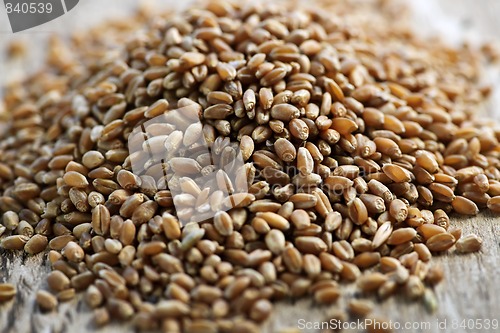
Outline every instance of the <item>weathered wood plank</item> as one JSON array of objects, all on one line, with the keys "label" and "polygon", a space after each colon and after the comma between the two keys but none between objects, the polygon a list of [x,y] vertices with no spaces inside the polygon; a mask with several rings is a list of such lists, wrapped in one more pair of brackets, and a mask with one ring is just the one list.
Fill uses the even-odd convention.
[{"label": "weathered wood plank", "polygon": [[[412,303],[398,297],[389,299],[377,306],[375,314],[400,323],[431,323],[430,330],[413,330],[417,332],[444,332],[435,325],[437,320],[442,321],[446,319],[449,325],[453,320],[458,321],[472,319],[496,319],[500,321],[500,291],[498,287],[500,272],[500,221],[498,217],[491,214],[484,213],[477,217],[453,219],[451,224],[463,228],[464,234],[474,233],[482,237],[484,242],[481,253],[464,255],[459,255],[452,253],[433,258],[433,262],[442,264],[446,273],[446,280],[435,289],[439,302],[439,308],[436,314],[428,314],[421,303]],[[89,311],[82,302],[77,300],[61,305],[58,313],[41,314],[34,305],[34,292],[39,288],[44,286],[44,277],[49,271],[43,254],[31,257],[1,252],[2,262],[0,272],[0,280],[4,280],[17,284],[19,291],[15,301],[0,307],[0,332],[7,333],[40,332],[94,332]],[[343,302],[329,307],[319,307],[314,305],[311,300],[302,300],[297,302],[281,302],[276,307],[276,312],[265,326],[266,332],[275,332],[278,328],[291,327],[299,327],[299,319],[309,322],[327,321],[332,310],[343,308]],[[114,325],[98,331],[104,333],[129,332],[126,326]],[[353,296],[354,290],[352,285],[344,285],[343,289],[347,299]],[[304,330],[304,332],[314,332],[314,330]],[[358,330],[345,330],[349,332]]]}]

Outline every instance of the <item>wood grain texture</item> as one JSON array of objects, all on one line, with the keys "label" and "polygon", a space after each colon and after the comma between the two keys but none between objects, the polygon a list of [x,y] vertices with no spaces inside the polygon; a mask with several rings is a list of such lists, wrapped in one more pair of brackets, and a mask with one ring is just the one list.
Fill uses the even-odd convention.
[{"label": "wood grain texture", "polygon": [[[374,314],[399,323],[429,323],[430,330],[398,330],[402,332],[452,332],[451,328],[445,331],[438,329],[436,322],[446,320],[450,326],[453,321],[476,319],[496,319],[500,321],[500,291],[498,287],[500,272],[500,222],[498,216],[487,213],[483,213],[476,217],[470,218],[452,218],[452,225],[463,228],[463,235],[474,233],[484,239],[483,248],[480,253],[461,255],[451,253],[433,258],[432,262],[442,264],[445,270],[446,280],[435,288],[439,304],[437,313],[428,315],[421,303],[409,302],[401,297],[390,298],[377,306]],[[0,306],[0,333],[53,332],[83,333],[94,332],[89,311],[81,300],[76,300],[60,305],[58,313],[41,314],[34,304],[34,292],[41,287],[45,287],[45,275],[50,271],[45,261],[46,255],[42,254],[32,257],[0,251],[1,261],[0,280],[15,283],[19,289],[15,300]],[[344,284],[342,289],[346,297],[333,306],[319,308],[309,299],[292,302],[282,302],[277,304],[275,313],[264,327],[264,332],[279,332],[279,328],[298,328],[300,319],[310,322],[328,321],[331,312],[345,307],[345,301],[356,295],[352,285]],[[132,332],[127,326],[116,324],[97,331],[103,333]],[[300,332],[316,332],[316,330],[303,330]],[[480,332],[495,332],[495,330],[483,330]],[[345,330],[345,332],[356,332],[359,330]],[[458,329],[453,332],[466,332]]]},{"label": "wood grain texture", "polygon": [[[439,304],[438,312],[429,315],[421,304],[408,302],[400,297],[392,298],[378,305],[374,314],[401,323],[429,323],[429,329],[401,329],[395,331],[404,332],[495,332],[495,330],[468,330],[451,328],[451,322],[472,319],[496,319],[500,321],[500,218],[487,212],[473,218],[452,218],[452,225],[463,228],[463,234],[475,233],[483,239],[483,249],[479,254],[457,255],[453,253],[433,258],[433,263],[441,263],[445,270],[446,280],[435,288]],[[17,285],[18,293],[15,300],[0,306],[0,333],[19,333],[30,332],[35,333],[56,332],[80,333],[95,332],[89,311],[80,299],[60,305],[58,313],[41,314],[34,304],[34,295],[37,289],[45,287],[45,276],[50,270],[46,262],[46,255],[41,254],[34,257],[0,251],[0,281],[7,281]],[[473,34],[493,36],[500,27],[500,23],[494,14],[500,12],[500,2],[493,0],[474,1],[470,0],[440,0],[435,2],[444,14],[448,14],[452,21],[460,25],[467,35]],[[278,332],[282,328],[298,328],[300,318],[310,322],[327,321],[332,312],[345,307],[344,301],[356,295],[352,285],[343,285],[344,298],[335,305],[327,307],[316,307],[311,300],[303,300],[296,302],[282,302],[276,305],[276,312],[263,328],[265,332]],[[102,333],[122,333],[132,332],[131,328],[126,325],[115,324],[96,331]],[[437,321],[447,320],[447,330],[442,330],[437,327]],[[301,332],[318,332],[313,329],[306,329]],[[358,332],[356,328],[345,332]]]}]

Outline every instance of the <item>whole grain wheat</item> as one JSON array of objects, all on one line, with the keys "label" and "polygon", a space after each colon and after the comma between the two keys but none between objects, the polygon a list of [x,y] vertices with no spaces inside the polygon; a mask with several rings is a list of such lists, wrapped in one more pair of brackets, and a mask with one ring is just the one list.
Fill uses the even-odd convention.
[{"label": "whole grain wheat", "polygon": [[[48,70],[7,88],[3,103],[9,126],[0,136],[0,246],[7,250],[23,250],[32,256],[48,248],[52,270],[47,283],[56,296],[44,290],[37,293],[37,304],[48,312],[80,291],[94,312],[96,325],[101,326],[112,320],[130,321],[141,331],[160,329],[167,332],[258,331],[257,324],[267,319],[276,300],[310,294],[318,304],[333,303],[343,294],[338,282],[356,281],[362,292],[386,298],[401,288],[410,299],[421,299],[430,310],[436,307],[431,287],[443,278],[442,268],[432,263],[432,255],[455,247],[459,253],[479,251],[482,240],[450,227],[449,212],[475,216],[483,207],[500,212],[499,130],[495,123],[476,118],[474,112],[489,94],[479,83],[482,54],[472,49],[451,49],[443,44],[422,42],[406,28],[405,18],[391,15],[399,5],[389,0],[375,10],[368,5],[350,6],[344,2],[317,2],[317,8],[295,8],[282,2],[237,4],[212,0],[200,8],[173,15],[141,12],[128,25],[111,25],[72,40],[75,57],[67,57],[67,47],[55,38],[50,47]],[[235,159],[231,142],[236,142],[245,163],[242,175],[233,180],[217,168]],[[350,300],[349,310],[353,315],[367,316],[374,305],[362,300]],[[215,190],[198,186],[190,177],[216,171]],[[186,111],[175,122],[149,123],[178,107]],[[14,285],[0,283],[0,302],[15,297]],[[204,222],[180,224],[196,214],[208,214]],[[200,152],[200,138],[208,144],[213,155]],[[107,53],[115,44],[124,43],[122,53]],[[134,174],[132,166],[139,160],[144,174]],[[152,159],[147,153],[167,154],[167,160]],[[370,12],[370,26],[356,15]],[[168,169],[183,175],[178,178],[163,175]],[[182,188],[182,195],[172,194],[175,187]],[[249,194],[235,191],[248,186]],[[130,148],[141,141],[139,151]],[[141,28],[146,34],[132,33]]]}]

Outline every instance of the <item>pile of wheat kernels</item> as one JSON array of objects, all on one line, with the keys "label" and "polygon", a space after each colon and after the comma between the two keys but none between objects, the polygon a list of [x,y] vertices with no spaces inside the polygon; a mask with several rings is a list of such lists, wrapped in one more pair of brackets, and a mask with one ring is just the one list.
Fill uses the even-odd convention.
[{"label": "pile of wheat kernels", "polygon": [[[335,303],[342,293],[342,284],[355,281],[362,297],[351,301],[348,310],[354,315],[367,316],[374,305],[368,299],[375,294],[380,300],[399,292],[435,308],[432,287],[442,279],[442,269],[431,262],[432,253],[447,251],[470,252],[479,250],[482,242],[476,235],[461,235],[461,230],[450,226],[449,212],[475,216],[481,207],[500,212],[499,129],[489,121],[474,119],[489,91],[479,85],[482,55],[471,48],[452,49],[437,41],[427,42],[417,38],[397,20],[389,22],[390,0],[379,3],[387,18],[374,28],[343,17],[342,12],[356,12],[356,7],[334,2],[332,9],[294,9],[284,3],[234,5],[216,0],[200,8],[192,8],[179,15],[155,19],[140,15],[134,20],[105,26],[74,38],[72,49],[53,39],[46,70],[6,90],[1,120],[7,120],[8,131],[0,134],[0,246],[7,250],[22,250],[31,255],[46,251],[53,270],[48,279],[48,291],[37,292],[37,304],[48,312],[81,291],[87,304],[95,311],[95,324],[104,325],[112,318],[121,321],[131,320],[141,331],[158,328],[165,332],[256,332],[270,314],[275,301],[309,295],[319,304]],[[214,151],[222,151],[229,141],[238,141],[244,157],[249,189],[238,208],[218,212],[212,220],[180,225],[167,180],[132,173],[127,141],[130,133],[147,120],[181,106],[197,107],[203,119],[201,133]],[[0,284],[0,302],[12,298],[16,291],[12,285]],[[212,168],[210,160],[202,157],[188,163],[202,170]],[[116,45],[129,38],[122,52],[116,52]],[[192,201],[204,189],[191,189]],[[150,167],[158,167],[158,161],[146,161]]]}]

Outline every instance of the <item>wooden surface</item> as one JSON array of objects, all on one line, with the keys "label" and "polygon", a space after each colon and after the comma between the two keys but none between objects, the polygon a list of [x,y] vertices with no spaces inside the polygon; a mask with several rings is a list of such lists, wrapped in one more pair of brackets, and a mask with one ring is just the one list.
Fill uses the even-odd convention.
[{"label": "wooden surface", "polygon": [[[452,323],[464,320],[477,319],[500,320],[500,217],[486,213],[473,218],[452,218],[452,224],[463,228],[463,234],[475,233],[484,240],[482,252],[476,254],[464,255],[449,254],[434,258],[433,262],[442,264],[446,273],[446,280],[435,289],[439,304],[438,311],[430,316],[421,304],[407,302],[401,298],[395,297],[376,306],[375,314],[401,324],[408,323],[425,328],[421,329],[401,329],[396,331],[403,332],[498,332],[498,330],[452,328]],[[41,314],[34,305],[34,292],[45,285],[45,276],[49,271],[43,254],[33,257],[0,251],[0,280],[16,284],[19,291],[14,301],[0,306],[0,333],[49,332],[63,332],[78,333],[94,332],[90,315],[83,302],[76,300],[59,306],[59,313]],[[500,2],[493,0],[437,0],[420,1],[415,23],[427,32],[438,31],[455,34],[455,40],[459,36],[494,36],[500,27],[500,23],[495,13],[500,13]],[[334,310],[344,307],[344,299],[337,304],[329,307],[317,307],[309,300],[304,300],[294,303],[284,302],[277,304],[274,316],[265,324],[264,332],[279,332],[280,328],[299,328],[300,319],[310,322],[326,321]],[[130,332],[130,328],[114,324],[98,331],[104,333]],[[343,289],[347,299],[353,295],[353,286],[345,285]],[[446,329],[440,329],[437,325],[438,321],[442,324],[446,320]],[[318,332],[305,329],[301,332]],[[346,332],[358,332],[356,328]],[[436,16],[445,19],[436,21]],[[460,28],[463,33],[456,33]]]},{"label": "wooden surface", "polygon": [[[460,255],[452,253],[433,258],[433,263],[441,263],[445,269],[446,277],[445,281],[436,287],[436,293],[439,303],[438,311],[432,315],[427,313],[421,303],[408,302],[399,297],[391,298],[377,306],[375,314],[402,324],[408,322],[414,325],[430,325],[430,330],[399,330],[399,332],[451,332],[451,322],[473,319],[496,319],[500,322],[500,288],[498,288],[500,272],[500,221],[498,216],[486,213],[473,218],[452,218],[452,225],[463,228],[464,234],[474,233],[480,236],[484,242],[482,251],[476,254]],[[59,332],[80,333],[93,332],[90,315],[83,302],[77,300],[61,305],[58,313],[42,314],[35,310],[34,301],[34,292],[45,284],[44,277],[50,270],[44,262],[45,255],[30,257],[1,252],[1,261],[0,280],[7,281],[17,284],[19,292],[15,300],[0,307],[0,332],[5,333],[40,332]],[[331,312],[344,307],[343,300],[334,306],[324,307],[316,307],[310,299],[296,302],[283,302],[278,304],[274,315],[265,326],[265,332],[278,332],[280,327],[299,327],[299,319],[313,322],[328,320]],[[125,326],[113,325],[99,331],[103,333],[129,332]],[[349,285],[343,285],[346,300],[353,295],[353,288]],[[457,329],[452,332],[499,332],[494,330],[469,330]],[[437,326],[437,320],[448,323],[448,330],[440,330]],[[316,332],[316,330],[301,330],[305,332]],[[346,332],[356,332],[359,330],[346,330]]]}]

